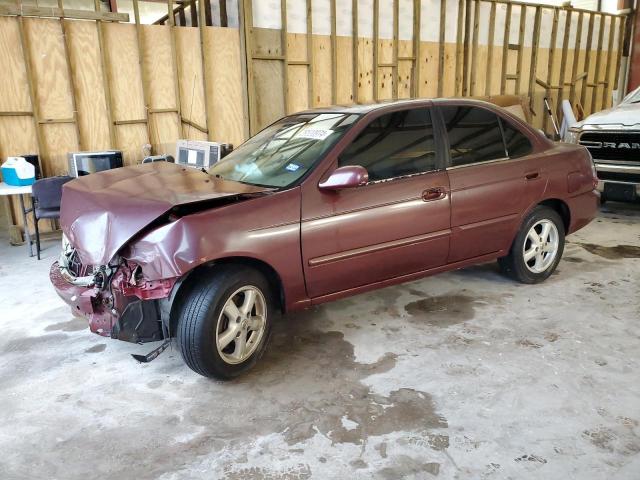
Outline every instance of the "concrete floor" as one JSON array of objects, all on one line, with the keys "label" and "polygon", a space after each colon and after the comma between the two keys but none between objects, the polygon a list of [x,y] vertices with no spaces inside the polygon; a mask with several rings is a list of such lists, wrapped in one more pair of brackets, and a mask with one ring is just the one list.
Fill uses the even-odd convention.
[{"label": "concrete floor", "polygon": [[267,353],[255,371],[235,382],[217,383],[198,376],[184,366],[177,351],[167,351],[148,366],[136,363],[128,354],[151,349],[94,336],[82,321],[73,318],[48,284],[47,273],[59,244],[47,243],[43,261],[27,258],[23,248],[9,248],[1,237],[0,274],[0,477],[4,480],[22,478],[67,479],[348,479],[450,478],[471,479],[640,479],[640,208],[613,204],[588,227],[569,238],[564,257],[555,275],[542,285],[522,286],[500,276],[494,263],[442,275],[329,304],[279,322]]}]

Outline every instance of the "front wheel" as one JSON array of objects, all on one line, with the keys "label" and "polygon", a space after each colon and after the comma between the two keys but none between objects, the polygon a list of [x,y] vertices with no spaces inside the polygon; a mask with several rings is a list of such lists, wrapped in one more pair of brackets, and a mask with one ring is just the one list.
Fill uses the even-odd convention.
[{"label": "front wheel", "polygon": [[229,379],[242,374],[254,366],[264,352],[271,330],[271,316],[272,310],[271,291],[265,278],[257,271],[240,266],[230,265],[223,265],[214,268],[210,274],[204,276],[190,290],[182,306],[178,322],[177,339],[183,359],[190,368],[201,375],[220,379]]},{"label": "front wheel", "polygon": [[508,255],[498,260],[500,266],[503,272],[520,282],[530,284],[542,282],[550,276],[556,268],[562,256],[565,240],[565,233],[563,221],[556,211],[548,207],[538,206],[527,215],[512,245]]}]

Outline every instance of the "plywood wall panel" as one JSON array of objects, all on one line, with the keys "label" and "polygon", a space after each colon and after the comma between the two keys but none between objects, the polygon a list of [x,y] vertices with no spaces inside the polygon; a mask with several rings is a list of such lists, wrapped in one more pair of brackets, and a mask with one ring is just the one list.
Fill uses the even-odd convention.
[{"label": "plywood wall panel", "polygon": [[77,118],[79,123],[80,141],[84,150],[101,150],[117,147],[110,142],[107,108],[105,93],[103,86],[103,75],[98,37],[97,26],[95,22],[90,22],[67,20],[65,26],[68,37],[70,58],[76,97]]},{"label": "plywood wall panel", "polygon": [[254,118],[255,122],[254,129],[257,131],[272,123],[285,114],[285,102],[283,84],[283,63],[278,61],[270,60],[255,60],[253,63],[255,99],[255,105]]},{"label": "plywood wall panel", "polygon": [[[206,128],[206,104],[204,96],[204,88],[203,71],[199,30],[194,27],[174,27],[178,65],[180,74],[180,93],[182,116],[187,119],[201,126]],[[206,138],[206,135],[189,126],[185,126],[184,130],[187,138],[199,139]]]},{"label": "plywood wall panel", "polygon": [[69,123],[61,123],[59,124],[48,124],[42,126],[43,137],[47,147],[47,161],[43,164],[45,176],[68,175],[68,152],[78,151],[80,149],[77,138],[75,126]]},{"label": "plywood wall panel", "polygon": [[231,28],[209,27],[204,31],[205,49],[207,53],[205,60],[208,81],[207,86],[207,96],[210,124],[210,138],[215,141],[231,143],[238,146],[244,140],[244,134],[245,116],[244,112],[240,49],[240,34],[238,29]]},{"label": "plywood wall panel", "polygon": [[352,53],[353,47],[353,42],[351,37],[338,36],[336,39],[337,51],[337,74],[336,97],[336,103],[341,104],[349,104],[353,103],[353,57]]},{"label": "plywood wall panel", "polygon": [[368,103],[373,101],[373,41],[368,38],[358,38],[358,99],[359,103]]},{"label": "plywood wall panel", "polygon": [[330,36],[320,35],[314,35],[312,44],[313,52],[313,107],[332,105],[332,64],[331,41]]},{"label": "plywood wall panel", "polygon": [[0,62],[0,86],[0,111],[31,111],[31,102],[29,97],[29,93],[26,70],[23,58],[23,53],[21,48],[18,24],[18,19],[14,17],[0,17]]},{"label": "plywood wall panel", "polygon": [[140,163],[143,157],[143,151],[142,147],[148,142],[147,130],[145,124],[134,124],[130,125],[117,125],[115,128],[116,138],[119,149],[123,151],[124,163],[126,165],[134,165]]},{"label": "plywood wall panel", "polygon": [[150,103],[150,107],[154,109],[160,109],[175,108],[177,104],[173,71],[173,63],[170,32],[170,27],[163,25],[142,25],[142,37],[144,44],[143,66],[146,72],[147,86]]}]

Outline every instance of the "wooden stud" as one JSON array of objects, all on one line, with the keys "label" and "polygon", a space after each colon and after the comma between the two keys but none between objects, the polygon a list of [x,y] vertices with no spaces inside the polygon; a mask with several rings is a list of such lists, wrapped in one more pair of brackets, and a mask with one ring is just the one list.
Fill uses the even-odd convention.
[{"label": "wooden stud", "polygon": [[238,1],[238,14],[240,34],[240,51],[241,59],[240,63],[241,67],[242,94],[243,110],[242,116],[243,122],[243,136],[246,140],[251,135],[250,124],[250,103],[248,70],[251,63],[251,55],[250,44],[247,43],[247,36],[250,35],[249,29],[251,25],[246,23],[243,1]]},{"label": "wooden stud", "polygon": [[[43,159],[47,154],[46,145],[42,131],[40,127],[40,111],[36,91],[33,74],[29,44],[24,25],[24,20],[21,15],[18,19],[18,25],[21,47],[26,71],[29,95],[32,107],[31,115],[33,118],[36,135],[36,139],[38,150],[38,158],[40,171],[45,177],[47,172],[44,171],[43,166],[44,166]],[[21,0],[19,0],[21,7]]]},{"label": "wooden stud", "polygon": [[[591,13],[589,19],[586,50],[585,57],[584,71],[588,74],[582,85],[580,99],[581,106],[585,109],[585,103],[588,84],[588,80],[590,71],[590,66],[591,54],[592,42],[593,30],[594,26],[595,14]],[[585,114],[587,113],[585,110]]]},{"label": "wooden stud", "polygon": [[[337,40],[336,31],[337,27],[336,22],[336,0],[330,0],[330,13],[331,33],[330,38],[331,42],[332,62],[331,68],[332,80],[331,86],[332,104],[337,104],[337,65],[338,61],[337,56]],[[283,0],[285,4],[287,0]]]},{"label": "wooden stud", "polygon": [[281,47],[283,63],[283,94],[284,106],[283,106],[285,114],[289,114],[288,107],[288,76],[287,53],[287,45],[288,41],[287,36],[287,0],[281,0]]},{"label": "wooden stud", "polygon": [[84,150],[79,128],[78,115],[76,96],[76,91],[72,66],[70,56],[69,39],[66,30],[64,14],[63,0],[58,0],[58,7],[61,11],[62,15],[60,19],[61,33],[62,31],[66,68],[67,66],[67,74],[69,78],[70,94],[73,111],[73,117],[79,150]]},{"label": "wooden stud", "polygon": [[226,0],[219,0],[220,22],[220,26],[223,27],[228,27],[228,20],[227,5]]},{"label": "wooden stud", "polygon": [[[413,73],[411,97],[416,98],[420,97],[420,79],[421,49],[421,0],[414,0],[413,5]],[[442,0],[440,1],[444,2],[447,0]]]},{"label": "wooden stud", "polygon": [[473,31],[472,38],[471,65],[470,78],[470,95],[472,96],[476,95],[477,72],[478,46],[479,44],[479,27],[480,5],[480,0],[474,0],[474,8]]},{"label": "wooden stud", "polygon": [[569,100],[573,107],[575,102],[576,90],[576,78],[578,73],[579,59],[579,53],[581,48],[584,13],[580,11],[578,18],[575,46],[574,47],[574,53],[572,61],[571,78]]},{"label": "wooden stud", "polygon": [[0,4],[0,16],[21,16],[48,18],[61,18],[87,20],[93,20],[119,22],[129,23],[129,15],[125,13],[118,13],[70,9],[63,9],[59,7],[42,7],[30,5],[22,5],[18,6],[14,5]]},{"label": "wooden stud", "polygon": [[393,0],[393,39],[392,62],[391,68],[392,70],[392,96],[393,100],[398,100],[399,71],[398,67],[399,35],[399,0]]},{"label": "wooden stud", "polygon": [[618,103],[622,98],[624,92],[620,92],[619,87],[619,80],[621,65],[621,61],[623,53],[624,45],[624,40],[626,33],[626,17],[620,17],[620,21],[621,23],[619,33],[619,42],[617,54],[617,58],[615,72],[614,87],[618,92],[617,99]]},{"label": "wooden stud", "polygon": [[[109,135],[111,144],[111,148],[117,148],[117,140],[114,126],[113,109],[113,102],[110,84],[110,72],[108,58],[104,36],[103,25],[101,20],[97,20],[96,24],[98,37],[98,43],[101,55],[102,79],[103,88],[105,95],[108,125],[109,125]],[[94,7],[95,11],[99,11],[100,7],[100,0],[94,0]]]},{"label": "wooden stud", "polygon": [[197,1],[199,0],[190,0],[190,8],[191,26],[194,27],[198,27],[200,22],[198,20],[198,14]]},{"label": "wooden stud", "polygon": [[446,36],[445,38],[446,30],[446,0],[440,0],[440,12],[439,45],[439,53],[438,76],[437,97],[443,97],[444,79],[445,46]]},{"label": "wooden stud", "polygon": [[615,27],[616,19],[610,17],[608,43],[607,52],[608,52],[605,70],[605,83],[603,87],[601,102],[602,108],[607,108],[610,106],[612,81],[611,76],[611,69],[613,54],[613,48],[615,32]]},{"label": "wooden stud", "polygon": [[[601,82],[597,79],[600,75],[600,71],[602,58],[602,45],[604,36],[605,22],[605,17],[600,14],[599,29],[595,69],[594,76],[594,84],[597,85],[593,87],[591,99],[591,113],[601,110],[600,109],[597,104],[598,92],[598,84]],[[606,74],[603,80],[606,81]]]},{"label": "wooden stud", "polygon": [[565,16],[564,31],[560,66],[559,77],[559,83],[560,89],[558,93],[558,99],[556,109],[556,116],[558,120],[558,123],[561,123],[563,117],[562,104],[562,100],[564,100],[566,70],[568,53],[568,47],[570,36],[572,14],[572,10],[565,10]]},{"label": "wooden stud", "polygon": [[253,27],[252,4],[252,0],[242,0],[238,3],[241,7],[241,15],[243,20],[244,44],[246,63],[247,81],[246,85],[247,91],[247,105],[249,125],[248,126],[250,136],[255,133],[257,129],[256,108],[256,102],[254,86],[255,82],[253,66]]},{"label": "wooden stud", "polygon": [[508,2],[506,8],[506,13],[504,34],[503,41],[502,60],[501,75],[501,79],[500,94],[503,95],[506,93],[506,81],[508,61],[509,48],[510,34],[510,30],[512,10],[512,3]]},{"label": "wooden stud", "polygon": [[373,7],[373,68],[372,72],[373,94],[373,98],[374,102],[378,102],[378,70],[379,48],[379,0],[374,0]]},{"label": "wooden stud", "polygon": [[149,142],[153,147],[153,141],[151,133],[151,128],[149,115],[148,111],[150,107],[150,98],[147,86],[148,86],[148,79],[146,75],[144,64],[144,40],[140,20],[138,0],[133,0],[133,4],[138,51],[138,60],[140,71],[141,85],[144,102],[147,136]]},{"label": "wooden stud", "polygon": [[471,0],[465,0],[464,27],[464,36],[463,55],[462,78],[462,96],[467,96],[468,92],[468,73],[469,47],[470,25],[470,18]]},{"label": "wooden stud", "polygon": [[167,4],[168,12],[168,19],[170,32],[170,38],[171,54],[173,62],[172,63],[172,71],[174,79],[174,93],[176,101],[176,113],[178,118],[179,130],[181,136],[184,137],[184,129],[181,121],[182,113],[180,86],[180,68],[178,59],[175,32],[175,17],[173,14],[174,7],[173,0],[168,0]]},{"label": "wooden stud", "polygon": [[210,0],[202,0],[203,4],[199,5],[204,9],[204,18],[205,22],[203,26],[212,26],[213,24],[211,12],[211,7]]},{"label": "wooden stud", "polygon": [[527,10],[527,6],[521,6],[520,14],[519,31],[519,38],[517,48],[517,60],[516,73],[517,77],[516,79],[515,94],[520,96],[522,85],[522,68],[524,53],[523,55],[524,45],[524,39],[526,23]]},{"label": "wooden stud", "polygon": [[493,66],[494,41],[496,18],[496,3],[492,1],[490,9],[489,27],[488,40],[488,51],[486,67],[487,65],[487,71],[485,87],[485,96],[489,96],[491,94]]},{"label": "wooden stud", "polygon": [[[556,47],[557,35],[559,16],[559,10],[554,7],[553,12],[552,30],[551,33],[550,46],[548,55],[547,74],[547,84],[551,85],[552,81],[552,77]],[[547,97],[552,113],[553,111],[553,96],[550,88],[546,88],[545,96]],[[548,127],[549,115],[543,115],[543,129],[546,133]]]},{"label": "wooden stud", "polygon": [[464,62],[463,55],[463,32],[464,12],[465,0],[458,0],[457,30],[456,31],[456,54],[455,77],[455,89],[456,95],[462,95],[463,85],[464,82],[463,77],[463,66]]},{"label": "wooden stud", "polygon": [[533,37],[530,70],[530,74],[528,90],[528,94],[531,108],[533,104],[533,95],[534,91],[537,67],[537,61],[539,42],[539,37],[542,9],[540,6],[536,6],[534,21]]},{"label": "wooden stud", "polygon": [[307,32],[306,37],[307,55],[307,59],[309,63],[308,74],[308,107],[313,108],[314,88],[314,80],[313,75],[314,65],[313,42],[313,23],[312,0],[306,0]]},{"label": "wooden stud", "polygon": [[358,44],[359,40],[358,33],[358,0],[352,0],[352,69],[353,73],[352,92],[352,97],[353,103],[358,103],[358,86],[359,82],[358,77],[359,74],[358,69]]},{"label": "wooden stud", "polygon": [[208,80],[206,59],[208,56],[206,50],[206,43],[204,37],[204,33],[206,26],[206,19],[202,0],[192,2],[192,8],[195,8],[196,4],[199,6],[199,21],[198,25],[200,38],[201,54],[201,58],[203,73],[202,77],[203,87],[203,98],[205,105],[205,112],[206,128],[208,131],[208,139],[211,141],[214,133],[210,127],[211,123],[211,114],[209,106],[207,91]]}]

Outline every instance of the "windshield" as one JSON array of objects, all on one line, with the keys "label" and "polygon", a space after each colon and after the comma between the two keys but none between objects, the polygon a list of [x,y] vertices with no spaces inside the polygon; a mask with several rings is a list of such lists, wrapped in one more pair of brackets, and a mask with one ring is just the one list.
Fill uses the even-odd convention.
[{"label": "windshield", "polygon": [[243,144],[208,170],[210,174],[226,179],[255,185],[271,187],[286,187],[295,183],[313,168],[317,160],[321,158],[358,119],[359,115],[339,113],[312,113],[288,116],[266,128]]},{"label": "windshield", "polygon": [[623,99],[622,103],[640,103],[640,87],[634,91],[630,93]]}]

